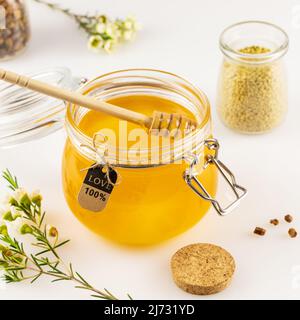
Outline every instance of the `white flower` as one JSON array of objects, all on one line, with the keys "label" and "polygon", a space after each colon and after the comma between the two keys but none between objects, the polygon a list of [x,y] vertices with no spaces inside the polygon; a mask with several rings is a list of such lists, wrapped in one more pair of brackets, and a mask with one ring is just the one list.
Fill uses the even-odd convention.
[{"label": "white flower", "polygon": [[136,18],[133,16],[128,16],[124,21],[124,26],[126,29],[135,31],[140,30],[142,26],[141,25],[141,24],[137,22]]},{"label": "white flower", "polygon": [[21,211],[16,208],[12,206],[10,209],[11,212],[13,217],[17,217],[22,215],[22,211]]},{"label": "white flower", "polygon": [[2,205],[0,209],[0,221],[2,217],[2,216],[9,211],[11,211],[11,206],[7,201],[7,203]]},{"label": "white flower", "polygon": [[112,24],[110,23],[108,24],[107,25],[105,31],[106,34],[113,37],[114,35],[114,29]]},{"label": "white flower", "polygon": [[114,35],[113,37],[116,41],[120,41],[120,40],[122,37],[122,31],[118,28],[116,27],[114,31]]},{"label": "white flower", "polygon": [[101,49],[103,46],[104,41],[103,40],[101,36],[97,36],[98,35],[94,36],[91,36],[89,39],[88,45],[91,50],[98,51],[100,47]]},{"label": "white flower", "polygon": [[[6,223],[1,222],[0,225],[0,235],[7,235],[8,231],[7,232],[7,227]],[[0,251],[1,249],[1,245],[2,245],[0,242]]]},{"label": "white flower", "polygon": [[134,29],[134,24],[132,20],[128,19],[126,19],[124,23],[124,25],[125,29],[129,30]]},{"label": "white flower", "polygon": [[7,227],[8,233],[10,235],[13,237],[18,237],[19,234],[20,236],[20,230],[25,223],[28,221],[22,218],[23,217],[19,217],[13,221],[6,221],[5,223]]},{"label": "white flower", "polygon": [[13,221],[12,221],[8,223],[7,224],[8,228],[9,226],[11,230],[19,232],[20,228],[24,225],[24,219],[22,217],[18,217],[18,218]]},{"label": "white flower", "polygon": [[41,200],[42,202],[43,198],[39,190],[36,190],[30,194],[29,197],[32,203],[38,206],[42,205],[41,204]]},{"label": "white flower", "polygon": [[10,201],[12,197],[11,195],[7,194],[6,194],[4,198],[1,203],[2,203],[2,207],[9,208],[10,206]]},{"label": "white flower", "polygon": [[98,23],[96,26],[96,31],[99,33],[104,33],[106,31],[106,27],[105,23],[101,22],[102,23]]},{"label": "white flower", "polygon": [[107,40],[104,45],[103,48],[105,51],[109,53],[110,52],[113,50],[114,44],[112,40]]},{"label": "white flower", "polygon": [[105,24],[108,19],[105,15],[102,15],[97,18],[97,19],[100,23],[104,23]]},{"label": "white flower", "polygon": [[40,191],[41,190],[36,189],[38,190],[35,190],[31,193],[29,195],[30,199],[32,199],[36,197],[41,196]]},{"label": "white flower", "polygon": [[132,30],[127,30],[129,31],[125,31],[123,35],[123,37],[125,41],[129,41],[133,39],[135,34]]},{"label": "white flower", "polygon": [[20,189],[16,189],[13,193],[12,198],[14,198],[17,202],[21,202],[20,201],[26,193],[26,190],[22,188],[18,188]]},{"label": "white flower", "polygon": [[21,235],[23,235],[32,234],[33,232],[33,230],[31,226],[26,223],[22,225],[19,229],[20,230],[18,230]]},{"label": "white flower", "polygon": [[88,43],[88,47],[92,50],[98,52],[102,49],[109,53],[114,49],[116,45],[124,41],[129,41],[133,39],[137,31],[140,27],[135,18],[130,16],[125,19],[126,20],[117,19],[113,21],[103,15],[98,17],[94,21],[92,26],[88,32],[90,35]]}]

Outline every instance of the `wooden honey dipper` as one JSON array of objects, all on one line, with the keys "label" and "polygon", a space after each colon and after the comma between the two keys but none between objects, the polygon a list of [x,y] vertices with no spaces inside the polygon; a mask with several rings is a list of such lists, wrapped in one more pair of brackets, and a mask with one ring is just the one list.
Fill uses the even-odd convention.
[{"label": "wooden honey dipper", "polygon": [[194,130],[197,125],[196,121],[192,120],[185,116],[180,114],[171,114],[154,110],[152,117],[111,104],[103,101],[97,100],[91,97],[85,96],[79,93],[60,88],[10,71],[0,69],[0,79],[7,82],[56,98],[93,110],[101,111],[112,116],[138,124],[147,128],[151,134],[167,136],[170,132],[170,136],[175,137],[179,130],[186,134]]}]

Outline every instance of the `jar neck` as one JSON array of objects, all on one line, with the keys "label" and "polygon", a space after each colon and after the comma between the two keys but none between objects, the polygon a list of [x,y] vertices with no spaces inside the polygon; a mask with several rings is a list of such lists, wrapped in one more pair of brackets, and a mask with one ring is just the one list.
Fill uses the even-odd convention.
[{"label": "jar neck", "polygon": [[95,97],[98,99],[106,100],[128,96],[141,95],[158,97],[175,102],[193,114],[199,125],[196,130],[186,136],[180,137],[170,144],[164,145],[136,146],[129,149],[107,143],[104,143],[103,139],[95,140],[88,136],[81,130],[79,125],[81,120],[88,111],[87,109],[71,104],[68,105],[66,119],[66,127],[70,141],[79,153],[90,161],[97,161],[97,155],[95,148],[102,151],[106,161],[115,166],[130,167],[146,167],[166,164],[181,161],[194,155],[203,153],[203,144],[205,139],[211,135],[210,108],[208,100],[204,94],[185,80],[175,75],[160,71],[144,69],[134,69],[110,73],[90,81],[83,86],[79,91],[83,94]]},{"label": "jar neck", "polygon": [[278,60],[284,57],[288,50],[289,42],[288,36],[284,30],[277,26],[263,21],[247,21],[232,25],[224,30],[220,37],[220,48],[226,58],[238,62],[248,64],[267,64]]}]

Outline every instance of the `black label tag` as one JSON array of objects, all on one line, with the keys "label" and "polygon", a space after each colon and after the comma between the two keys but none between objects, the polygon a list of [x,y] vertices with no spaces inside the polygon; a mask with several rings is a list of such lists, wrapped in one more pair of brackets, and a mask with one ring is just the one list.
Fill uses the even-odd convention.
[{"label": "black label tag", "polygon": [[[78,197],[79,204],[85,209],[95,212],[99,212],[103,210],[106,206],[111,193],[112,193],[113,189],[118,177],[117,173],[114,169],[105,167],[106,170],[110,170],[107,172],[103,171],[104,167],[100,165],[89,169],[86,175],[84,180],[80,191]],[[109,179],[107,178],[109,173]]]}]

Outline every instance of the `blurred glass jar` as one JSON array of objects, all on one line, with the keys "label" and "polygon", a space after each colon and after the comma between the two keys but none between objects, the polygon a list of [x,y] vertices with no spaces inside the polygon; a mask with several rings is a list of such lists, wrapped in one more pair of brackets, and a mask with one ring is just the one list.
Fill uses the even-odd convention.
[{"label": "blurred glass jar", "polygon": [[289,39],[286,33],[280,28],[272,24],[259,21],[247,21],[230,26],[221,34],[220,41],[220,47],[224,57],[219,79],[217,105],[219,115],[223,122],[229,127],[241,133],[254,134],[267,132],[280,125],[286,116],[288,105],[287,82],[286,71],[283,59],[288,50]]},{"label": "blurred glass jar", "polygon": [[30,37],[30,29],[28,17],[26,7],[25,0],[0,0],[0,17],[1,21],[0,32],[0,60],[6,60],[11,58],[22,52],[25,49]]}]

